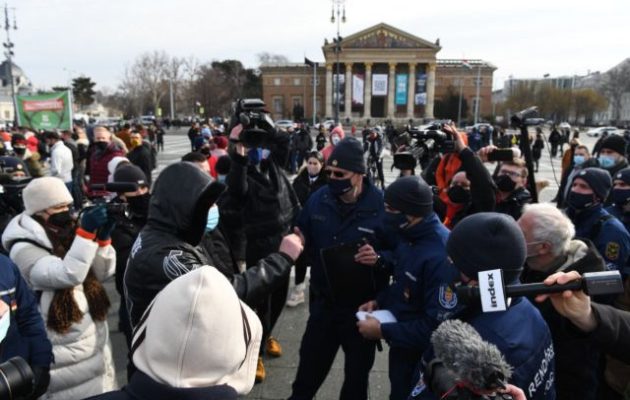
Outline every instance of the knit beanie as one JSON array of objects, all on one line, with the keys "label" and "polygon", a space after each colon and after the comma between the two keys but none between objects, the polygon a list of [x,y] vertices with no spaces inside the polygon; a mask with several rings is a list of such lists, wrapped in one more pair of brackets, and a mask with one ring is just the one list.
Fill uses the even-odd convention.
[{"label": "knit beanie", "polygon": [[490,212],[474,214],[463,219],[455,227],[451,233],[447,242],[447,252],[456,267],[469,278],[477,280],[477,272],[495,269],[503,269],[504,282],[511,283],[518,281],[523,266],[526,259],[526,243],[523,233],[514,219],[506,214]]},{"label": "knit beanie", "polygon": [[612,134],[603,140],[600,150],[605,149],[609,149],[624,156],[626,152],[626,142],[624,138],[620,135]]},{"label": "knit beanie", "polygon": [[573,179],[580,178],[587,182],[587,183],[597,197],[602,201],[606,199],[612,187],[612,180],[608,172],[600,168],[590,167],[591,168],[586,168],[577,173]]},{"label": "knit beanie", "polygon": [[214,138],[214,142],[219,149],[227,149],[228,145],[228,140],[226,137],[222,136],[217,136],[215,137]]},{"label": "knit beanie", "polygon": [[24,203],[25,213],[29,216],[48,208],[60,205],[71,204],[73,199],[66,186],[62,180],[56,177],[42,177],[33,180],[25,187],[22,194]]},{"label": "knit beanie", "polygon": [[140,186],[148,186],[145,174],[140,168],[131,164],[126,165],[122,165],[115,170],[113,177],[113,182],[122,183],[135,183]]},{"label": "knit beanie", "polygon": [[131,354],[134,365],[141,371],[156,381],[174,388],[195,388],[225,385],[231,387],[239,394],[247,394],[253,386],[262,334],[262,325],[255,313],[239,299],[230,282],[214,267],[202,266],[173,280],[160,291],[135,331],[132,345],[138,349]]},{"label": "knit beanie", "polygon": [[365,174],[366,170],[365,160],[363,156],[363,147],[360,141],[353,137],[349,137],[340,141],[334,148],[328,160],[328,165],[361,174]]},{"label": "knit beanie", "polygon": [[387,187],[385,191],[384,198],[385,202],[391,207],[407,215],[419,217],[424,217],[433,212],[433,194],[429,185],[419,176],[407,176],[399,178]]},{"label": "knit beanie", "polygon": [[620,180],[627,184],[630,184],[630,167],[628,167],[616,172],[618,173],[614,176],[614,180]]}]

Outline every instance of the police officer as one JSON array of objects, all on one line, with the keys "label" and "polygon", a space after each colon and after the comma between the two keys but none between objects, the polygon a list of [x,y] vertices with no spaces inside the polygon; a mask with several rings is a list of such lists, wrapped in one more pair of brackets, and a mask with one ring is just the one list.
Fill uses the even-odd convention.
[{"label": "police officer", "polygon": [[[341,303],[333,297],[333,292],[327,283],[325,268],[319,251],[341,244],[356,244],[365,239],[371,243],[359,247],[354,259],[356,263],[374,266],[379,264],[379,256],[375,250],[383,233],[382,222],[384,216],[383,195],[365,176],[366,168],[361,142],[355,138],[350,137],[340,141],[329,156],[327,169],[330,173],[330,182],[311,196],[298,218],[297,224],[305,239],[305,249],[313,261],[311,268],[309,317],[300,350],[300,360],[290,399],[295,400],[312,399],[328,374],[340,345],[345,353],[345,376],[340,396],[341,400],[361,400],[367,398],[369,372],[374,362],[376,341],[364,339],[357,330],[355,314],[359,306],[370,298],[365,299],[357,304]],[[357,287],[348,287],[347,292],[353,292]],[[375,281],[385,282],[375,274]]]},{"label": "police officer", "polygon": [[413,373],[424,352],[429,345],[429,339],[432,332],[440,322],[448,318],[455,310],[457,303],[457,296],[448,285],[459,277],[458,272],[447,259],[446,244],[449,232],[433,211],[433,192],[421,177],[414,176],[401,177],[389,186],[385,192],[385,223],[391,229],[395,230],[401,239],[394,251],[393,284],[380,293],[377,299],[361,305],[360,310],[370,312],[376,309],[386,309],[393,313],[398,322],[381,324],[377,319],[369,317],[357,323],[360,333],[367,339],[385,339],[390,346],[389,355],[389,376],[391,385],[390,400],[406,399],[413,386]]},{"label": "police officer", "polygon": [[620,170],[613,178],[613,187],[611,197],[613,204],[605,208],[609,213],[621,221],[629,232],[630,224],[630,167]]},{"label": "police officer", "polygon": [[[509,383],[524,389],[529,400],[555,400],[554,369],[554,353],[550,331],[540,313],[525,297],[508,298],[508,310],[485,313],[480,310],[479,304],[468,304],[456,317],[473,326],[484,340],[495,345],[513,368],[512,376]],[[527,254],[525,238],[517,223],[508,215],[491,212],[472,215],[462,220],[452,231],[447,242],[447,251],[456,268],[460,271],[462,284],[476,286],[479,272],[488,270],[501,269],[505,285],[518,282]],[[422,367],[423,374],[414,388],[410,398],[415,399],[435,399],[444,393],[429,394],[427,387],[431,387],[432,378]]]},{"label": "police officer", "polygon": [[611,177],[605,170],[598,168],[586,168],[578,173],[574,179],[567,200],[568,207],[567,214],[574,224],[576,229],[576,236],[589,239],[593,242],[610,269],[622,270],[625,265],[630,253],[630,235],[621,222],[608,213],[603,207],[604,202],[610,192],[612,184]]}]

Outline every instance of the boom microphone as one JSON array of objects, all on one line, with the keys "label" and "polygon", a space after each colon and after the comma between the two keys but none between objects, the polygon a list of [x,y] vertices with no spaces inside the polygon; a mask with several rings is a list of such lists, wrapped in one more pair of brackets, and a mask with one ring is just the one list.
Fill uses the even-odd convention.
[{"label": "boom microphone", "polygon": [[[458,387],[463,387],[473,390],[490,390],[494,391],[506,387],[507,381],[512,376],[512,367],[507,363],[499,350],[494,344],[484,341],[475,329],[470,325],[459,320],[448,320],[441,323],[431,336],[431,341],[437,358],[441,360],[446,368],[455,376]],[[441,395],[445,392],[436,394]]]},{"label": "boom microphone", "polygon": [[456,289],[458,301],[467,304],[477,303],[481,300],[483,312],[503,311],[507,309],[506,298],[511,297],[533,297],[543,294],[558,293],[566,290],[577,291],[581,290],[591,296],[617,294],[623,293],[624,289],[621,276],[619,271],[611,271],[584,273],[581,278],[563,285],[558,284],[550,285],[539,283],[504,285],[502,271],[498,270],[482,271],[478,273],[479,287],[461,286]]},{"label": "boom microphone", "polygon": [[110,182],[105,184],[94,184],[90,186],[93,191],[104,191],[121,193],[130,192],[134,192],[138,190],[138,184],[133,182]]}]

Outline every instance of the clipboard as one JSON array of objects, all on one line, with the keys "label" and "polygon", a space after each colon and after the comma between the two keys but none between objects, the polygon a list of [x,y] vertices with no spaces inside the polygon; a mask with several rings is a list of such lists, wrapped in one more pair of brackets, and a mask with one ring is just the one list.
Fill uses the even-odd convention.
[{"label": "clipboard", "polygon": [[377,290],[374,274],[374,268],[354,261],[354,257],[358,250],[365,242],[358,242],[350,244],[343,244],[326,248],[320,250],[320,257],[333,303],[344,306],[355,307],[375,298]]}]

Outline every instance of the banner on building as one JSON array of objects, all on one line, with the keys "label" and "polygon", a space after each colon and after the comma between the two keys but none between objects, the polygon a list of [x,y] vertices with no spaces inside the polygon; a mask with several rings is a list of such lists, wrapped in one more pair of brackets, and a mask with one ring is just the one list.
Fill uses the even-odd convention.
[{"label": "banner on building", "polygon": [[16,95],[17,111],[18,122],[19,126],[29,127],[34,130],[72,130],[72,108],[70,91],[61,92],[47,93],[36,95]]},{"label": "banner on building", "polygon": [[407,103],[408,76],[407,74],[397,74],[396,77],[396,81],[395,104],[398,105],[406,105]]},{"label": "banner on building", "polygon": [[372,77],[372,96],[386,96],[388,91],[388,74],[374,74]]},{"label": "banner on building", "polygon": [[426,86],[427,76],[425,72],[421,71],[417,73],[416,78],[415,105],[426,105]]},{"label": "banner on building", "polygon": [[[340,108],[343,109],[345,102],[345,74],[333,74],[333,104],[337,104],[335,103],[339,100]],[[337,85],[338,81],[339,83],[338,88]],[[337,77],[340,79],[337,81]]]},{"label": "banner on building", "polygon": [[364,75],[360,74],[355,74],[352,78],[352,101],[353,105],[364,105]]}]

